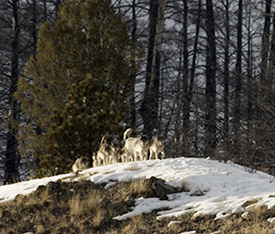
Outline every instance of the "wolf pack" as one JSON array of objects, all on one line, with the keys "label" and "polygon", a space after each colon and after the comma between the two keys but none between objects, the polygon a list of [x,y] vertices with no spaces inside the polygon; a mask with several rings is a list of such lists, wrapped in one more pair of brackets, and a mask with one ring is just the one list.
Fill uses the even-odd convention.
[{"label": "wolf pack", "polygon": [[[118,141],[114,141],[108,142],[106,134],[101,139],[98,151],[92,155],[93,161],[93,167],[101,166],[110,164],[130,162],[144,160],[161,159],[165,159],[164,142],[165,139],[163,135],[157,135],[151,141],[148,136],[144,134],[140,135],[137,137],[132,137],[133,129],[129,128],[123,134],[124,145],[121,147]],[[77,172],[89,168],[89,160],[85,157],[79,157],[75,162],[72,167],[73,172],[77,173]]]}]

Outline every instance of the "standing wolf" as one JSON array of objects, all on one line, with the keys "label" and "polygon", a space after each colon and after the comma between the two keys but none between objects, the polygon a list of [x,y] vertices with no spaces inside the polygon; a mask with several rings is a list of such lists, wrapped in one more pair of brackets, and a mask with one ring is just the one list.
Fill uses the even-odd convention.
[{"label": "standing wolf", "polygon": [[97,166],[111,164],[118,163],[120,158],[120,148],[118,143],[116,142],[111,142],[111,144],[110,145],[107,141],[107,137],[108,136],[104,135],[101,140],[98,152],[97,153],[95,159],[96,157]]},{"label": "standing wolf", "polygon": [[123,137],[124,141],[125,139],[125,143],[124,147],[126,156],[126,160],[129,161],[147,160],[148,155],[149,143],[149,139],[147,135],[142,135],[138,137],[130,137],[131,134],[133,130],[130,128],[129,128],[124,132]]},{"label": "standing wolf", "polygon": [[159,155],[161,155],[161,159],[164,159],[165,155],[164,148],[164,141],[165,139],[163,135],[159,135],[155,137],[151,146],[150,147],[150,160],[154,158],[154,159],[158,159]]},{"label": "standing wolf", "polygon": [[101,140],[98,152],[97,153],[97,157],[98,165],[107,165],[109,162],[109,156],[112,152],[112,148],[111,147],[107,142],[106,135],[104,135]]}]

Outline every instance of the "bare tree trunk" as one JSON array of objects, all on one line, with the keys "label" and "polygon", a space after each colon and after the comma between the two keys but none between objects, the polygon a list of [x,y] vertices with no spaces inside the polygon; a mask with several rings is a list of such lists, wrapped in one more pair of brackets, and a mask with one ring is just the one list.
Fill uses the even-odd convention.
[{"label": "bare tree trunk", "polygon": [[152,98],[151,99],[156,103],[152,106],[155,110],[153,111],[156,112],[155,118],[157,120],[154,127],[159,131],[160,127],[159,114],[158,115],[159,107],[159,92],[160,86],[161,62],[162,42],[164,27],[164,16],[165,4],[165,0],[159,0],[158,7],[158,19],[156,31],[156,37],[155,42],[156,44],[154,50],[153,63],[152,70],[151,83],[150,87],[153,87],[151,91]]},{"label": "bare tree trunk", "polygon": [[[197,60],[198,47],[199,35],[201,24],[201,0],[199,0],[198,5],[198,11],[196,25],[196,30],[194,43],[193,48],[193,53],[192,64],[190,74],[190,80],[189,89],[188,91],[189,95],[188,95],[190,99],[188,100],[187,113],[189,113],[189,115],[188,120],[190,116],[191,107],[191,103],[193,98],[193,90],[195,75]],[[198,127],[195,127],[195,129],[192,134],[194,138],[194,147],[196,154],[198,151],[198,135],[197,137],[198,131]],[[197,123],[198,119],[197,109],[196,111],[195,109],[195,118],[196,118],[195,122]],[[195,126],[198,126],[196,123]]]},{"label": "bare tree trunk", "polygon": [[17,100],[14,99],[14,94],[17,88],[18,76],[19,70],[18,66],[19,58],[19,47],[18,49],[19,41],[19,34],[18,11],[18,6],[19,0],[13,0],[12,3],[13,12],[12,23],[12,65],[11,80],[9,94],[9,113],[8,113],[10,124],[9,122],[7,137],[6,159],[5,162],[5,169],[4,184],[16,182],[20,180],[18,165],[20,159],[18,151],[18,143],[16,138],[17,130],[13,128],[14,123],[18,120],[19,114],[19,109]]},{"label": "bare tree trunk", "polygon": [[47,0],[43,0],[43,19],[44,17],[43,21],[46,21],[48,17],[47,14]]},{"label": "bare tree trunk", "polygon": [[260,69],[261,69],[259,86],[257,92],[257,99],[258,106],[256,106],[257,114],[257,118],[261,119],[263,116],[263,111],[260,105],[261,105],[263,98],[264,85],[266,84],[267,76],[267,68],[268,54],[270,43],[269,45],[270,31],[270,20],[271,0],[266,0],[266,2],[265,19],[262,37],[262,43],[261,60]]},{"label": "bare tree trunk", "polygon": [[[134,74],[133,79],[134,79],[132,88],[129,100],[129,105],[130,109],[129,114],[131,115],[129,116],[130,122],[129,120],[130,127],[134,129],[136,126],[136,113],[135,96],[135,76]],[[133,0],[132,7],[132,18],[131,39],[134,41],[136,41],[137,20],[136,17],[136,2],[137,1]],[[135,62],[134,60],[133,62],[133,66],[135,66]],[[135,58],[133,59],[135,60]]]},{"label": "bare tree trunk", "polygon": [[270,41],[270,29],[271,21],[270,23],[271,13],[271,4],[272,0],[266,0],[265,20],[262,38],[262,42],[261,61],[261,80],[264,86],[265,85],[266,85],[267,78],[267,74],[268,56],[269,58],[268,54],[270,45],[269,39]]},{"label": "bare tree trunk", "polygon": [[225,38],[225,49],[224,54],[225,52],[224,63],[224,94],[223,98],[224,102],[224,124],[223,128],[224,134],[224,151],[225,155],[228,155],[229,149],[229,49],[230,37],[229,10],[229,0],[226,0],[226,6],[225,4],[226,9],[226,13]]},{"label": "bare tree trunk", "polygon": [[269,78],[271,86],[272,87],[274,88],[275,82],[275,13],[274,11],[273,20],[273,29],[272,34],[270,54],[269,71]]},{"label": "bare tree trunk", "polygon": [[247,139],[246,143],[247,151],[247,155],[248,157],[252,157],[252,147],[251,147],[253,139],[253,125],[252,120],[254,115],[253,104],[254,92],[256,91],[254,85],[253,85],[252,66],[252,38],[250,29],[251,21],[251,12],[249,9],[248,22],[248,28],[247,55],[247,81],[246,88],[247,106],[246,110],[247,114]]},{"label": "bare tree trunk", "polygon": [[180,129],[181,123],[181,101],[182,97],[181,90],[181,86],[182,64],[182,47],[180,44],[179,66],[177,78],[177,93],[175,101],[176,107],[176,118],[174,126],[175,132],[174,141],[176,149],[176,152],[179,153],[180,149],[179,145],[181,144],[181,140],[180,142],[181,136],[181,127]]},{"label": "bare tree trunk", "polygon": [[165,1],[163,0],[157,1],[159,0],[151,0],[150,6],[149,17],[149,39],[147,60],[146,77],[144,96],[141,107],[140,112],[143,119],[144,127],[143,132],[150,137],[152,135],[152,131],[159,128],[158,113],[159,92],[160,76],[160,67],[162,44],[162,38],[164,23],[164,13]]},{"label": "bare tree trunk", "polygon": [[36,4],[36,0],[33,0],[32,12],[33,14],[32,30],[33,46],[33,55],[35,56],[36,47],[38,35],[37,37],[37,28],[36,30],[37,22],[37,17]]},{"label": "bare tree trunk", "polygon": [[142,103],[140,110],[140,113],[143,120],[144,126],[143,132],[146,134],[151,134],[152,131],[154,127],[153,121],[157,120],[156,116],[155,116],[157,113],[151,109],[153,104],[153,100],[149,100],[151,99],[150,87],[152,72],[152,66],[154,53],[155,39],[157,23],[158,13],[158,0],[151,0],[150,2],[149,17],[149,32],[148,45],[147,60],[146,75],[145,86],[144,95]]},{"label": "bare tree trunk", "polygon": [[206,102],[205,138],[205,155],[214,155],[216,148],[216,51],[215,32],[215,28],[213,7],[212,0],[206,0],[206,31],[207,36],[206,55]]},{"label": "bare tree trunk", "polygon": [[240,154],[240,134],[241,108],[241,101],[242,81],[242,26],[243,8],[243,4],[242,0],[239,0],[238,18],[237,35],[237,54],[236,71],[235,78],[236,76],[235,83],[235,90],[234,111],[234,141],[234,154],[236,153]]},{"label": "bare tree trunk", "polygon": [[[192,64],[190,72],[190,80],[188,90],[187,101],[186,103],[187,105],[185,109],[186,109],[186,115],[184,119],[188,121],[188,130],[187,135],[189,139],[190,137],[190,118],[191,104],[193,96],[193,92],[195,75],[198,49],[197,50],[198,46],[199,35],[201,24],[201,0],[199,0],[198,5],[198,9],[196,25],[195,40],[194,38],[193,51]],[[190,149],[189,145],[190,141],[188,141],[187,143],[187,147],[188,151]],[[193,148],[197,149],[198,148],[197,145]],[[195,115],[196,117],[194,118],[197,118],[197,115]],[[192,134],[195,135],[195,132]]]},{"label": "bare tree trunk", "polygon": [[183,108],[183,140],[184,154],[188,154],[189,150],[188,143],[190,137],[189,135],[190,123],[189,118],[190,114],[190,110],[189,106],[191,101],[188,90],[189,80],[188,73],[189,75],[188,68],[189,70],[188,61],[188,26],[187,28],[188,22],[188,5],[187,0],[182,1],[184,5],[183,24],[183,98],[182,102]]},{"label": "bare tree trunk", "polygon": [[[191,100],[190,101],[192,100],[193,87],[194,83],[195,74],[196,66],[197,53],[199,52],[197,51],[198,45],[199,35],[201,24],[201,0],[199,0],[198,5],[198,12],[196,26],[196,31],[194,43],[193,53],[192,64],[190,78],[189,92],[189,96]],[[189,107],[191,103],[189,101],[189,105]]]}]

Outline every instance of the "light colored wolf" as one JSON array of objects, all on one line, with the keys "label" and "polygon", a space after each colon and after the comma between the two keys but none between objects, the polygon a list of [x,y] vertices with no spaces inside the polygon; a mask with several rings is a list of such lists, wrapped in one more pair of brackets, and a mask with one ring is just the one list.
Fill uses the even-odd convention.
[{"label": "light colored wolf", "polygon": [[109,156],[109,164],[119,163],[117,162],[119,162],[121,157],[120,152],[121,151],[120,146],[118,141],[113,141],[115,142],[111,142],[110,148],[111,146],[111,152]]},{"label": "light colored wolf", "polygon": [[76,160],[72,167],[72,171],[75,173],[77,173],[82,170],[87,169],[89,166],[89,162],[87,158],[85,157],[81,157],[77,159]]},{"label": "light colored wolf", "polygon": [[121,162],[123,163],[128,162],[128,159],[126,155],[125,148],[125,144],[121,150],[120,149],[120,154]]},{"label": "light colored wolf", "polygon": [[104,135],[101,140],[98,152],[97,153],[97,161],[99,166],[102,165],[107,165],[109,162],[109,155],[111,154],[112,150],[110,146],[107,142],[106,135]]},{"label": "light colored wolf", "polygon": [[93,167],[95,167],[100,166],[100,162],[99,162],[97,157],[97,153],[93,152],[95,153],[92,154],[93,164],[92,163]]},{"label": "light colored wolf", "polygon": [[104,135],[101,140],[100,144],[99,149],[96,156],[96,161],[98,166],[103,165],[118,163],[120,159],[120,148],[118,143],[116,142],[111,142],[111,144],[108,143],[106,137],[107,139],[106,135]]},{"label": "light colored wolf", "polygon": [[150,147],[150,154],[149,158],[150,160],[153,159],[158,159],[159,157],[159,155],[161,155],[161,159],[164,159],[165,155],[164,148],[164,143],[165,139],[163,135],[159,135],[155,137]]},{"label": "light colored wolf", "polygon": [[125,143],[124,147],[126,156],[126,160],[129,161],[147,160],[148,155],[149,143],[149,139],[147,135],[142,135],[138,137],[130,137],[131,134],[133,130],[130,128],[129,128],[124,132],[123,137],[124,141],[125,139]]}]

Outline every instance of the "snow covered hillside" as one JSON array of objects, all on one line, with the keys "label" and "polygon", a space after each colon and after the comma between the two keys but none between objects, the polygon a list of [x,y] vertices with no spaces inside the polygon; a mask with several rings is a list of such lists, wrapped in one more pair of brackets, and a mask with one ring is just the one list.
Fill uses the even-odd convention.
[{"label": "snow covered hillside", "polygon": [[[258,171],[252,174],[246,171],[244,167],[230,163],[222,163],[208,159],[194,158],[182,158],[143,161],[126,163],[122,163],[92,168],[81,172],[76,176],[72,173],[45,178],[32,180],[10,185],[0,186],[0,203],[12,200],[19,194],[26,195],[35,190],[40,185],[46,185],[48,182],[60,180],[65,181],[73,181],[81,179],[91,180],[95,183],[107,183],[106,188],[113,185],[118,181],[127,181],[140,178],[149,178],[153,176],[164,179],[167,184],[177,187],[186,186],[190,191],[178,193],[168,195],[169,200],[161,200],[158,198],[140,198],[136,200],[135,207],[128,213],[115,217],[115,219],[120,220],[125,219],[137,214],[144,213],[148,213],[153,210],[165,207],[170,208],[158,213],[158,218],[170,216],[179,216],[191,212],[195,212],[195,215],[206,214],[212,214],[216,215],[216,219],[222,218],[234,213],[242,213],[244,217],[249,210],[258,206],[266,205],[269,208],[275,206],[275,185],[273,177]],[[251,202],[251,205],[243,206],[247,201]]]}]

